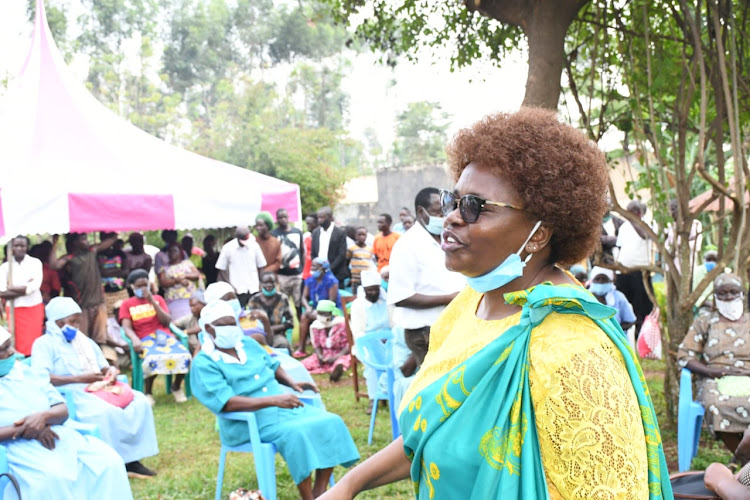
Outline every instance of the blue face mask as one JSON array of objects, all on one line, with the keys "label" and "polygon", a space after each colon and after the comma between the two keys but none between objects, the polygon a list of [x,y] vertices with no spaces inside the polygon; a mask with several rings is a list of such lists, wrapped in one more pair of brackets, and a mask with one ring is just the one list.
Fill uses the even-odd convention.
[{"label": "blue face mask", "polygon": [[445,217],[436,217],[430,215],[429,220],[425,228],[430,234],[440,236],[442,233],[444,228],[443,228]]},{"label": "blue face mask", "polygon": [[263,294],[264,295],[268,297],[272,297],[276,295],[277,294],[277,290],[275,286],[274,288],[270,290],[265,290],[267,289],[263,288],[261,290]]},{"label": "blue face mask", "polygon": [[7,358],[0,360],[0,377],[4,377],[11,371],[15,364],[16,359],[16,355],[14,354]]},{"label": "blue face mask", "polygon": [[381,288],[382,288],[386,291],[388,290],[388,286],[389,282],[384,280],[381,280]]},{"label": "blue face mask", "polygon": [[311,272],[312,277],[317,278],[315,279],[320,278],[323,272],[323,271],[319,269],[320,270],[312,271],[312,274]]},{"label": "blue face mask", "polygon": [[144,290],[141,288],[137,288],[133,290],[134,294],[135,297],[139,298],[143,298],[144,296]]},{"label": "blue face mask", "polygon": [[242,307],[239,300],[240,299],[235,299],[237,298],[226,301],[232,308],[235,316],[235,319],[238,319],[242,311]]},{"label": "blue face mask", "polygon": [[77,334],[78,330],[74,327],[70,325],[66,324],[61,329],[62,332],[65,338],[68,342],[71,342]]},{"label": "blue face mask", "polygon": [[602,297],[609,293],[613,289],[613,285],[612,281],[607,283],[591,283],[589,288],[591,292],[595,295]]},{"label": "blue face mask", "polygon": [[484,275],[476,277],[467,277],[466,280],[471,288],[480,293],[485,293],[499,288],[519,277],[523,275],[523,270],[526,264],[534,254],[529,254],[524,261],[521,260],[520,253],[535,233],[541,224],[541,221],[538,221],[525,241],[521,246],[517,252],[510,255],[497,267]]},{"label": "blue face mask", "polygon": [[214,342],[217,347],[227,349],[235,347],[240,342],[244,336],[243,330],[238,325],[230,325],[226,326],[214,326],[215,332],[215,337]]},{"label": "blue face mask", "polygon": [[710,262],[705,262],[704,265],[706,269],[707,273],[708,272],[712,271],[715,267],[716,266],[716,262],[712,262],[708,261]]}]

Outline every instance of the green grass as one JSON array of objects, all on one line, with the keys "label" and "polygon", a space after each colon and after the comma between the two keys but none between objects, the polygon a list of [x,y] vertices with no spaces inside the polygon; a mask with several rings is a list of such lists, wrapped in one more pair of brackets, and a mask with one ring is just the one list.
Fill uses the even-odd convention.
[{"label": "green grass", "polygon": [[[185,500],[214,498],[220,447],[219,434],[214,431],[215,417],[194,398],[181,405],[175,404],[172,396],[165,395],[164,377],[158,377],[155,384],[154,393],[157,402],[154,411],[160,454],[142,461],[145,465],[157,471],[158,475],[150,480],[130,479],[134,499]],[[329,384],[327,376],[315,376],[328,411],[338,414],[345,420],[363,461],[389,443],[391,434],[388,408],[379,408],[372,445],[366,445],[370,418],[365,412],[367,402],[365,398],[355,403],[351,380],[345,376],[336,384]],[[240,487],[257,489],[252,455],[245,453],[231,453],[227,456],[222,498],[228,498],[229,493]],[[283,459],[277,453],[276,460],[276,471],[278,498],[282,500],[300,498]],[[396,499],[412,499],[411,481],[402,481],[361,495],[356,498],[371,499],[381,498]],[[333,473],[337,479],[343,476],[346,470],[338,466]]]},{"label": "green grass", "polygon": [[[159,455],[144,460],[145,465],[158,471],[158,477],[147,480],[131,480],[134,497],[138,499],[183,500],[212,499],[214,495],[220,445],[218,433],[214,431],[215,417],[192,397],[186,404],[178,405],[164,392],[163,377],[158,377],[155,389],[157,404],[154,409],[160,451]],[[390,423],[387,409],[379,408],[372,446],[367,445],[369,418],[365,413],[367,401],[361,398],[358,403],[354,400],[351,379],[344,377],[338,384],[330,384],[326,376],[316,376],[327,409],[341,416],[347,424],[363,461],[390,442]],[[643,366],[660,423],[665,452],[671,473],[677,471],[676,428],[668,423],[663,395],[663,381],[664,363],[660,361],[643,361]],[[230,492],[241,487],[257,489],[252,456],[244,453],[228,454],[222,498],[227,498]],[[701,437],[699,452],[693,463],[693,469],[701,469],[715,461],[727,463],[732,455],[705,430]],[[358,495],[362,499],[386,498],[391,499],[412,499],[413,495],[410,480],[401,482]],[[297,490],[281,457],[277,454],[276,469],[278,499],[298,499]],[[337,467],[333,473],[339,479],[345,472],[345,468]]]}]

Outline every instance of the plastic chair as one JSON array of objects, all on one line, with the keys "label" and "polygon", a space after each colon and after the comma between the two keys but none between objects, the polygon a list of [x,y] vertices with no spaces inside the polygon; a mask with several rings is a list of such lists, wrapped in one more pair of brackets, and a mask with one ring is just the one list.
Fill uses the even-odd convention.
[{"label": "plastic chair", "polygon": [[[124,329],[121,327],[121,336],[129,346],[132,369],[132,377],[133,381],[132,388],[143,393],[144,383],[142,364],[139,354],[135,352],[132,341],[125,333]],[[190,353],[188,336],[180,329],[170,322],[169,329]],[[192,394],[190,386],[190,377],[186,375],[184,379],[185,391],[186,397],[190,398]],[[166,390],[167,394],[171,394],[172,379],[172,375],[166,375]]]},{"label": "plastic chair", "polygon": [[[238,452],[253,453],[257,480],[259,489],[266,500],[276,500],[276,494],[275,457],[277,450],[274,444],[262,442],[259,435],[257,420],[254,412],[222,412],[217,415],[217,423],[219,418],[242,421],[247,422],[250,441],[236,446],[230,446],[222,443],[219,464],[216,487],[215,500],[221,500],[221,496],[225,467],[226,453],[231,452]],[[307,404],[317,405],[316,400],[299,397]],[[331,474],[330,485],[336,484]]]},{"label": "plastic chair", "polygon": [[392,363],[392,332],[389,328],[366,334],[359,338],[356,343],[361,362],[366,366],[376,371],[378,381],[384,372],[387,377],[387,392],[381,392],[378,383],[378,390],[374,398],[368,438],[368,445],[372,443],[372,439],[379,400],[387,400],[389,405],[392,431],[392,437],[394,441],[400,434],[398,419],[396,415],[395,402],[393,392],[393,387],[395,379],[394,370]]},{"label": "plastic chair", "polygon": [[683,472],[690,469],[691,462],[697,453],[703,418],[705,411],[703,407],[692,399],[692,381],[691,372],[684,367],[681,371],[679,391],[678,416],[678,464],[679,472]]}]

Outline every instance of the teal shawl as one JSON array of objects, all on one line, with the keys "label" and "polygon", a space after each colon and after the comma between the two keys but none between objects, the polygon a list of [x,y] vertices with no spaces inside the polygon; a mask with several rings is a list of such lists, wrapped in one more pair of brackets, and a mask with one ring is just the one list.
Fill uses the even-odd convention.
[{"label": "teal shawl", "polygon": [[[528,352],[532,329],[540,324],[549,313],[582,314],[593,320],[606,334],[622,355],[639,403],[648,455],[648,476],[650,499],[673,498],[655,413],[643,373],[618,323],[613,318],[615,310],[600,303],[586,290],[577,286],[556,286],[546,283],[526,290],[505,295],[506,302],[523,306],[519,324],[508,329],[481,350],[428,386],[411,400],[401,413],[400,422],[406,454],[412,462],[411,475],[417,497],[421,499],[490,498],[517,499],[540,499],[549,498],[539,445],[529,382]],[[459,460],[452,459],[466,450],[477,450],[483,459],[475,477],[468,477]],[[428,458],[423,453],[429,444]]]}]

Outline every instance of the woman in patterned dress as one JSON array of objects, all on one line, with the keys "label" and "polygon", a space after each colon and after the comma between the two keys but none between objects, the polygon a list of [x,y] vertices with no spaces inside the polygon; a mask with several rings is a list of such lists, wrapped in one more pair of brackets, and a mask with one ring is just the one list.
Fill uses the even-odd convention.
[{"label": "woman in patterned dress", "polygon": [[714,299],[716,310],[697,317],[679,347],[678,360],[680,365],[697,375],[697,397],[706,410],[704,419],[710,430],[734,453],[744,432],[750,425],[750,316],[746,313],[742,281],[736,274],[723,273],[714,280]]}]

